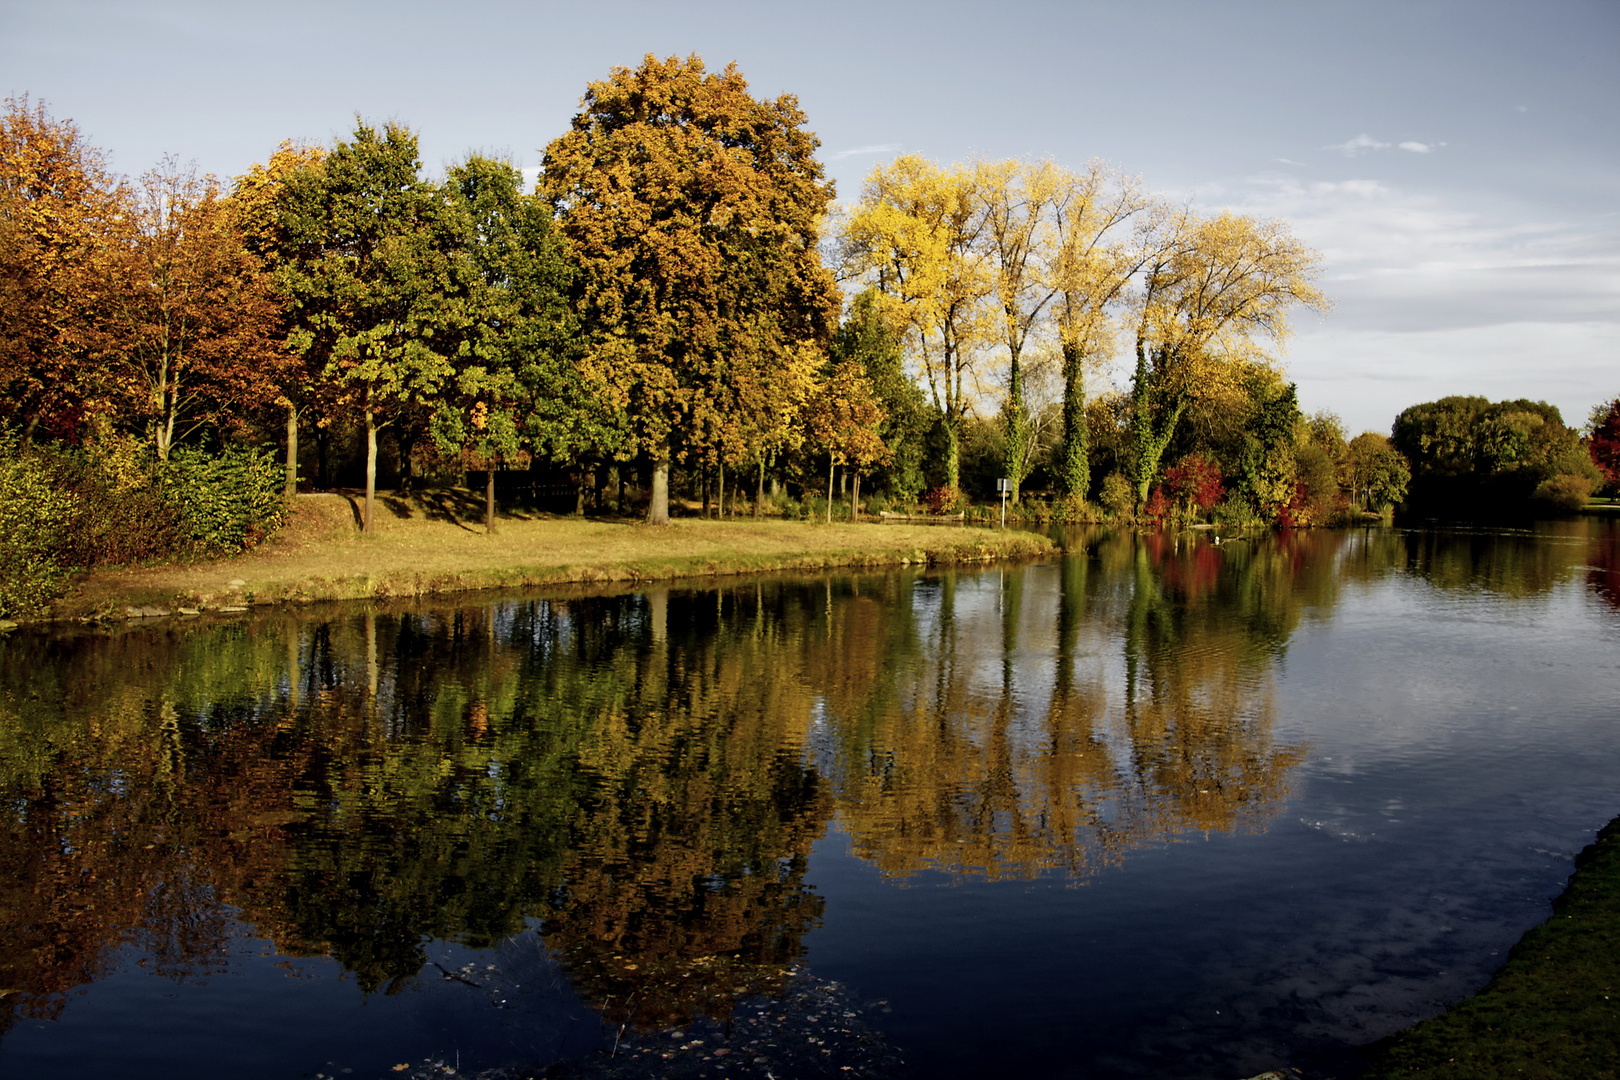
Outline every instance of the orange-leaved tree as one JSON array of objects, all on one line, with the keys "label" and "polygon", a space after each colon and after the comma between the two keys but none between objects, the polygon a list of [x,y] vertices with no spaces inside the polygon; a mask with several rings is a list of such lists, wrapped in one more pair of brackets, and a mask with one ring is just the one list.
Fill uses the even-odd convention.
[{"label": "orange-leaved tree", "polygon": [[26,97],[6,100],[0,123],[0,416],[20,419],[28,438],[38,434],[77,439],[87,420],[114,409],[99,361],[107,338],[101,331],[105,261],[118,250],[115,238],[130,210],[129,187],[107,169],[100,152],[86,143],[71,120],[53,120],[43,103],[33,106]]},{"label": "orange-leaved tree", "polygon": [[217,182],[169,159],[143,176],[133,206],[126,241],[104,265],[108,271],[104,355],[109,374],[123,398],[126,422],[144,427],[159,460],[167,460],[174,442],[202,426],[231,429],[263,403],[275,399],[279,373],[295,359],[278,342],[279,307],[272,277],[246,246],[233,204],[224,197]]}]

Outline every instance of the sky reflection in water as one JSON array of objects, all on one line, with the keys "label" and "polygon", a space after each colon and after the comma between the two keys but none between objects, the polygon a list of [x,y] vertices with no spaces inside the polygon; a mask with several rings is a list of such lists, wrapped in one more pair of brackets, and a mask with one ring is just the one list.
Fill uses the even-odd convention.
[{"label": "sky reflection in water", "polygon": [[295,613],[267,610],[238,623],[15,635],[0,647],[0,889],[0,1070],[10,1075],[292,1075],[396,1075],[394,1064],[457,1060],[465,1072],[584,1056],[626,1030],[676,1028],[782,991],[794,963],[890,1010],[873,1015],[918,1075],[971,1075],[1014,1067],[1040,1075],[1245,1076],[1284,1063],[1331,1068],[1344,1052],[1475,990],[1561,887],[1574,853],[1615,812],[1620,596],[1614,525],[1572,521],[1521,533],[1302,533],[1215,547],[1202,538],[1074,533],[1065,560],[975,572],[732,581],[720,589]]}]

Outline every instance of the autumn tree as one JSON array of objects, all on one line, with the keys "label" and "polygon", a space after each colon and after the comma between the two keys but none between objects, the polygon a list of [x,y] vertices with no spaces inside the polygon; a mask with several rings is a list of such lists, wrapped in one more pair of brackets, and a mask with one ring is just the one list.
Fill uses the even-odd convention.
[{"label": "autumn tree", "polygon": [[1102,162],[1092,162],[1083,173],[1063,173],[1052,198],[1052,243],[1055,248],[1050,273],[1057,292],[1055,313],[1062,360],[1063,398],[1063,441],[1057,472],[1061,488],[1072,497],[1084,499],[1091,483],[1085,380],[1088,370],[1112,353],[1116,316],[1131,283],[1153,251],[1157,208],[1134,178],[1112,171]]},{"label": "autumn tree", "polygon": [[107,338],[100,332],[105,285],[110,279],[104,264],[114,250],[132,199],[128,186],[108,170],[100,152],[84,141],[73,121],[52,119],[44,104],[32,105],[27,98],[7,99],[0,121],[0,415],[20,420],[29,439],[38,433],[76,439],[87,419],[112,409],[99,361]]},{"label": "autumn tree", "polygon": [[1250,366],[1273,362],[1262,343],[1282,344],[1289,334],[1287,311],[1296,304],[1323,311],[1329,304],[1313,283],[1319,271],[1316,253],[1298,243],[1284,224],[1224,213],[1205,220],[1187,212],[1165,218],[1156,233],[1138,299],[1132,392],[1136,498],[1144,503],[1163,454],[1193,398],[1238,397]]},{"label": "autumn tree", "polygon": [[974,187],[984,215],[982,234],[986,269],[992,284],[997,336],[1008,355],[1004,420],[1006,427],[1006,454],[1003,468],[1011,485],[1010,498],[1016,503],[1020,486],[1030,467],[1026,429],[1028,422],[1024,393],[1023,354],[1058,291],[1053,247],[1056,203],[1064,178],[1061,170],[1049,161],[1029,164],[1009,160],[976,164]]},{"label": "autumn tree", "polygon": [[467,320],[466,294],[473,271],[460,246],[456,221],[439,189],[421,177],[415,134],[393,122],[380,130],[360,121],[351,141],[338,141],[318,167],[299,170],[286,177],[276,207],[285,236],[288,257],[278,276],[299,320],[291,340],[302,354],[325,358],[322,376],[336,388],[338,405],[359,417],[366,434],[365,529],[374,528],[378,429],[399,420],[409,408],[426,408],[455,372],[447,354]]},{"label": "autumn tree", "polygon": [[621,453],[645,453],[653,463],[652,524],[668,521],[668,471],[672,460],[701,461],[725,452],[728,439],[767,440],[784,436],[794,417],[779,405],[806,397],[836,321],[837,291],[817,252],[818,223],[834,193],[814,155],[818,143],[793,95],[756,101],[735,65],[710,74],[699,57],[658,59],[649,54],[637,69],[614,68],[606,80],[590,83],[570,131],[548,145],[541,182],[579,269],[573,292],[581,316],[585,371],[607,409],[624,415],[630,435]]},{"label": "autumn tree", "polygon": [[1602,471],[1606,486],[1612,490],[1620,486],[1620,398],[1595,406],[1591,413],[1590,432],[1587,444],[1589,454],[1594,464]]},{"label": "autumn tree", "polygon": [[278,371],[293,357],[276,343],[278,304],[272,279],[246,248],[233,204],[224,197],[217,182],[169,159],[143,176],[128,220],[129,236],[103,264],[111,280],[105,282],[104,364],[121,393],[125,422],[141,422],[159,461],[167,461],[174,442],[205,424],[224,430],[239,425],[245,415],[276,395]]},{"label": "autumn tree", "polygon": [[861,199],[845,223],[844,246],[852,269],[878,288],[886,316],[901,329],[919,361],[946,436],[945,484],[959,488],[962,424],[970,406],[970,376],[977,348],[995,328],[985,304],[993,295],[994,281],[985,263],[981,241],[985,225],[974,171],[959,165],[944,169],[916,155],[902,155],[888,166],[879,166],[866,179]]},{"label": "autumn tree", "polygon": [[900,335],[887,316],[879,292],[870,287],[856,296],[834,339],[830,353],[835,363],[854,362],[870,383],[873,395],[885,415],[877,430],[889,453],[889,490],[905,499],[912,499],[922,490],[924,442],[934,419],[922,390],[906,371],[903,344]]},{"label": "autumn tree", "polygon": [[[289,254],[278,216],[279,194],[287,179],[302,170],[318,167],[325,155],[324,147],[285,139],[265,163],[256,163],[234,181],[231,198],[247,250],[261,261],[265,271],[276,280]],[[276,404],[286,410],[286,461],[284,492],[289,499],[297,492],[300,416],[317,400],[322,386],[318,377],[326,359],[306,349],[301,352],[290,343],[298,332],[300,320],[293,305],[281,305],[277,333],[282,348],[297,359],[279,366]]]},{"label": "autumn tree", "polygon": [[[883,409],[874,396],[871,384],[856,360],[848,360],[832,365],[808,404],[805,423],[813,442],[829,455],[827,523],[831,524],[835,470],[840,465],[854,465],[859,470],[889,459],[889,452],[879,433],[884,417]],[[853,520],[858,514],[859,484],[858,471],[850,514]]]},{"label": "autumn tree", "polygon": [[1376,432],[1369,431],[1357,436],[1348,443],[1338,471],[1340,485],[1349,491],[1352,504],[1368,510],[1375,510],[1402,502],[1412,475],[1406,459],[1392,447],[1388,438]]}]

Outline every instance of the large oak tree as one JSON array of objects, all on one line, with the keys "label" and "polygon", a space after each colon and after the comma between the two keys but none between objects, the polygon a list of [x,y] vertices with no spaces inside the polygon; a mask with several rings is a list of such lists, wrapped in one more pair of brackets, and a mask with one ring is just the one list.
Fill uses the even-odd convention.
[{"label": "large oak tree", "polygon": [[623,413],[631,436],[622,453],[645,453],[653,463],[652,523],[667,522],[668,471],[671,459],[705,461],[730,455],[725,440],[735,432],[766,443],[787,437],[799,402],[808,394],[836,323],[838,294],[831,276],[821,265],[817,248],[819,223],[834,192],[814,154],[819,144],[792,95],[757,101],[735,65],[710,74],[698,57],[658,59],[649,54],[637,69],[615,68],[606,80],[590,83],[570,131],[548,145],[542,182],[579,267],[574,293],[584,321],[583,369],[609,409]]}]

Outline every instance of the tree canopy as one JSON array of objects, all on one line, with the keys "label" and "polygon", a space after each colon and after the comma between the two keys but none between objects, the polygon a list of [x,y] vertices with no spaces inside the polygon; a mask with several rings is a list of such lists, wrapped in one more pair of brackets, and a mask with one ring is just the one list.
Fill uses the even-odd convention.
[{"label": "tree canopy", "polygon": [[649,54],[637,69],[615,68],[606,80],[591,83],[569,132],[548,145],[540,189],[550,198],[578,269],[574,294],[582,322],[584,370],[608,407],[624,412],[629,436],[624,450],[648,454],[656,468],[651,521],[667,521],[667,470],[671,460],[717,460],[738,454],[742,443],[778,444],[790,436],[791,411],[780,406],[804,400],[837,320],[837,291],[817,251],[819,223],[834,192],[814,154],[818,144],[793,96],[756,101],[735,64],[711,74],[698,57],[658,59]]}]

